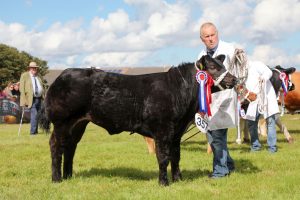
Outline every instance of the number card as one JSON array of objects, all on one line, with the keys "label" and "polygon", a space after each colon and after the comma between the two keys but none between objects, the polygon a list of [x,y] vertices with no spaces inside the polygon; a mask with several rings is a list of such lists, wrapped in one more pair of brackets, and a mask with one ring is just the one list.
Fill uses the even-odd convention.
[{"label": "number card", "polygon": [[207,133],[208,125],[208,121],[207,114],[203,115],[205,116],[203,117],[198,113],[196,113],[195,116],[195,123],[198,129],[203,133]]}]

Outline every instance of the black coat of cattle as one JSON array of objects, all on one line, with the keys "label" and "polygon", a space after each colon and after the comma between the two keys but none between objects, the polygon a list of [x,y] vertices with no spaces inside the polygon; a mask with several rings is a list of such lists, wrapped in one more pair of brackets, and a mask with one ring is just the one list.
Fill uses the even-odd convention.
[{"label": "black coat of cattle", "polygon": [[[159,168],[159,183],[163,185],[168,185],[167,172],[167,166],[171,161],[171,170],[173,182],[181,179],[181,173],[179,168],[180,152],[180,140],[189,123],[193,120],[198,107],[197,93],[198,85],[195,78],[196,70],[194,63],[187,63],[177,67],[173,67],[167,72],[139,75],[124,75],[106,72],[94,69],[67,69],[55,80],[48,90],[40,118],[40,123],[44,129],[49,129],[50,121],[55,126],[49,142],[50,146],[52,161],[52,179],[55,183],[61,181],[61,171],[62,155],[64,156],[63,171],[63,178],[67,178],[72,176],[72,171],[73,159],[77,144],[80,140],[88,123],[91,122],[104,128],[111,134],[117,134],[123,131],[135,132],[145,136],[154,138],[156,145],[156,152]],[[224,66],[220,66],[220,62],[216,62],[215,59],[205,56],[201,61],[205,68],[215,79],[225,71]],[[235,77],[228,73],[221,83],[223,87],[232,88],[235,83]],[[224,56],[217,57],[223,62]]]}]

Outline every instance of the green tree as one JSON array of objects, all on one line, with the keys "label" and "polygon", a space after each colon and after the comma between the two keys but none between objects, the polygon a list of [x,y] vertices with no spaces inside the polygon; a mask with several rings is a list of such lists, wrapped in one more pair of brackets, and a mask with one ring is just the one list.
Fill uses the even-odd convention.
[{"label": "green tree", "polygon": [[[23,51],[19,51],[15,48],[4,44],[0,44],[0,89],[2,90],[6,87],[9,82],[18,82],[22,73],[26,71],[27,71],[27,67],[29,63],[29,62],[33,61],[37,63],[40,67],[39,72],[41,76],[44,76],[48,71],[47,61],[42,60],[27,53]],[[45,80],[45,79],[43,81],[47,82]]]}]

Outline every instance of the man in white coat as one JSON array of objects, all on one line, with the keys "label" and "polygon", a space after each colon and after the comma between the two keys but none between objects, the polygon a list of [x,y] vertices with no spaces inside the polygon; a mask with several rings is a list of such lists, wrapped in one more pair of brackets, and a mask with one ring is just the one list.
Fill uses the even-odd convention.
[{"label": "man in white coat", "polygon": [[247,120],[249,130],[251,139],[251,151],[258,151],[261,149],[261,145],[259,141],[258,132],[258,125],[259,115],[262,114],[267,122],[267,141],[269,149],[268,150],[272,153],[277,152],[276,141],[277,143],[275,120],[275,114],[279,113],[279,109],[275,92],[273,87],[269,79],[270,79],[272,75],[272,71],[263,63],[258,61],[252,62],[250,61],[248,64],[248,77],[246,81],[246,88],[251,92],[257,94],[257,99],[249,104],[245,117]]},{"label": "man in white coat", "polygon": [[[209,177],[212,178],[218,178],[223,177],[229,175],[231,171],[235,170],[234,162],[229,153],[227,146],[227,131],[229,127],[235,127],[236,121],[235,116],[236,94],[233,89],[225,89],[225,90],[218,92],[212,94],[212,98],[211,109],[212,115],[209,122],[209,126],[207,134],[208,141],[212,148],[213,154],[213,170]],[[214,58],[215,57],[222,54],[226,56],[226,57],[223,63],[228,70],[230,60],[234,54],[235,49],[233,45],[219,40],[218,35],[218,31],[213,23],[208,22],[201,25],[200,30],[200,37],[205,46],[205,48],[199,53],[198,60],[204,55],[209,55]]]}]

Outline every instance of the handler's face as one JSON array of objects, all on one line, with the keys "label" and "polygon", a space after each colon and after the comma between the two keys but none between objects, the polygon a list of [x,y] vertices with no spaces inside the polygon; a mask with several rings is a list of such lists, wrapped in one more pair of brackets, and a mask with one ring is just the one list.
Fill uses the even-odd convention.
[{"label": "handler's face", "polygon": [[212,49],[217,46],[219,40],[218,35],[218,33],[216,29],[214,28],[216,27],[210,26],[206,26],[208,27],[203,27],[203,29],[202,29],[200,37],[202,41],[208,49]]},{"label": "handler's face", "polygon": [[38,68],[37,68],[33,67],[35,68],[30,68],[29,70],[32,75],[35,76],[37,74]]}]

